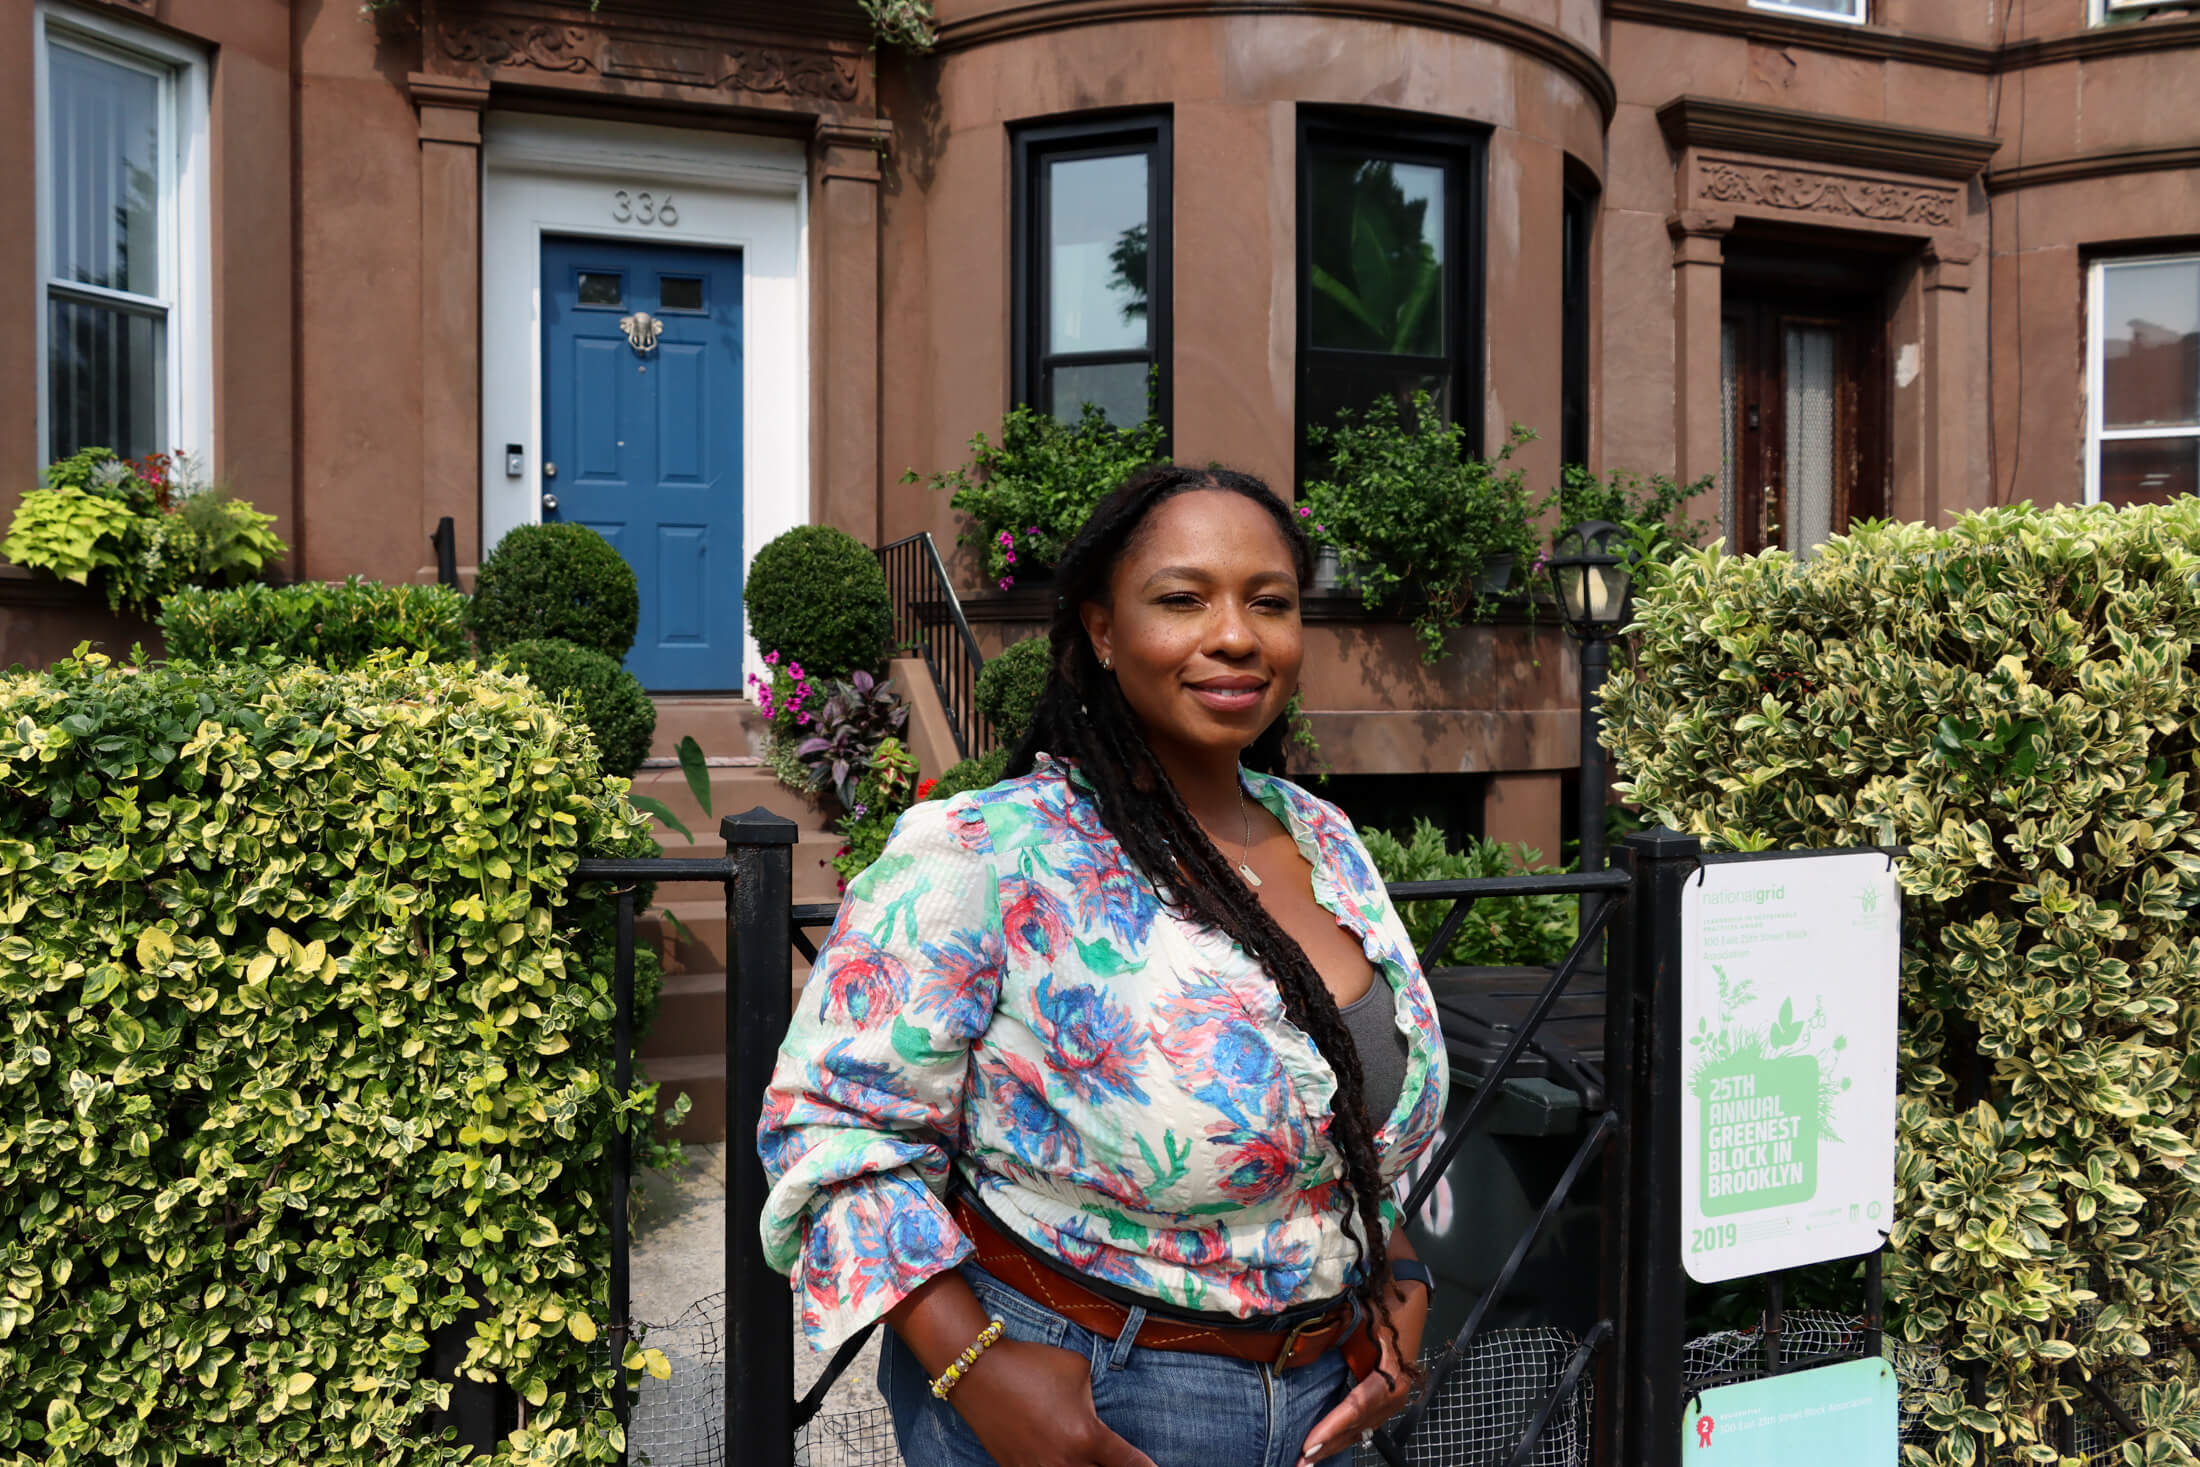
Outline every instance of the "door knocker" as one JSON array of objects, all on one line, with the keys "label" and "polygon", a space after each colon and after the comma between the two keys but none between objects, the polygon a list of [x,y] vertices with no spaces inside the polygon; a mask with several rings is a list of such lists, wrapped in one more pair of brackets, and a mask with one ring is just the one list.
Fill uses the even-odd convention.
[{"label": "door knocker", "polygon": [[630,344],[636,351],[645,354],[656,348],[663,328],[662,322],[646,312],[636,312],[620,318],[619,324]]}]

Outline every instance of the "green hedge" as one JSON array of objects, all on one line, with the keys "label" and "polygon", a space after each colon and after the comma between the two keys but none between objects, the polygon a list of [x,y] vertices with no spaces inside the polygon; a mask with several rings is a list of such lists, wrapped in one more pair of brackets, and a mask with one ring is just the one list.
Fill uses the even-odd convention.
[{"label": "green hedge", "polygon": [[782,533],[759,550],[748,569],[743,596],[751,635],[761,649],[779,654],[790,671],[798,665],[810,679],[842,679],[855,670],[877,672],[885,659],[893,628],[892,606],[883,570],[874,552],[846,532],[827,526],[804,526]]},{"label": "green hedge", "polygon": [[[1578,898],[1567,894],[1485,899],[1476,901],[1454,939],[1442,954],[1428,954],[1430,966],[1552,966],[1563,960],[1578,931]],[[1552,871],[1534,848],[1474,837],[1464,849],[1450,849],[1436,824],[1419,818],[1404,838],[1376,828],[1362,834],[1375,868],[1386,883],[1506,877]],[[1400,913],[1417,951],[1425,952],[1454,905],[1451,901],[1404,902]]]},{"label": "green hedge", "polygon": [[1614,670],[1603,709],[1628,798],[1666,822],[1729,850],[1907,844],[1897,1207],[1887,1282],[1899,1334],[1984,1370],[1985,1404],[1969,1408],[1959,1382],[1931,1395],[1926,1424],[1940,1440],[1912,1462],[2053,1461],[2057,1419],[2070,1404],[2118,1437],[2079,1389],[2089,1373],[2149,1430],[2121,1459],[2156,1464],[2200,1447],[2192,1345],[2200,1318],[2200,954],[2192,923],[2200,897],[2200,739],[2200,500],[2156,508],[1997,509],[1964,517],[1950,529],[1881,524],[1827,544],[1808,562],[1694,552],[1646,573],[1631,665]]},{"label": "green hedge", "polygon": [[549,696],[568,698],[594,739],[603,770],[630,778],[647,756],[656,726],[656,708],[638,680],[615,660],[599,652],[560,640],[540,639],[510,643],[496,655],[514,670],[520,671]]},{"label": "green hedge", "polygon": [[287,658],[333,667],[351,667],[382,650],[424,651],[434,660],[462,660],[472,653],[465,629],[466,597],[441,585],[385,584],[354,576],[341,583],[309,582],[277,587],[257,583],[230,590],[181,590],[162,603],[160,623],[169,657],[180,660],[213,661],[231,654],[272,652]]},{"label": "green hedge", "polygon": [[568,879],[582,850],[637,849],[648,833],[566,717],[513,677],[469,668],[380,664],[343,674],[303,665],[124,668],[92,656],[0,686],[0,1133],[0,1459],[19,1463],[454,1463],[457,1448],[420,1439],[424,1413],[448,1397],[425,1364],[430,1334],[477,1305],[464,1368],[506,1382],[530,1402],[529,1427],[498,1448],[500,1462],[608,1461],[616,1447],[599,1328],[607,1253],[600,1186],[613,1119],[606,964],[573,950]]},{"label": "green hedge", "polygon": [[981,668],[974,689],[974,704],[1002,743],[1013,744],[1021,739],[1031,723],[1051,669],[1051,643],[1047,637],[1035,637],[1011,645]]},{"label": "green hedge", "polygon": [[469,625],[483,653],[492,653],[520,640],[559,639],[599,651],[617,661],[624,659],[635,641],[639,612],[638,581],[632,569],[614,547],[593,529],[570,522],[523,525],[508,532],[481,562],[469,608]]}]

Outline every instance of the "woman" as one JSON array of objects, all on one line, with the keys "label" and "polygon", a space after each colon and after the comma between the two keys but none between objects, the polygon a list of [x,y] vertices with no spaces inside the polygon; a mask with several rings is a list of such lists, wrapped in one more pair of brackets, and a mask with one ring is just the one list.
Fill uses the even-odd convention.
[{"label": "woman", "polygon": [[1260,481],[1227,471],[1164,467],[1141,471],[1099,506],[1058,565],[1052,675],[1007,779],[989,790],[914,807],[847,897],[782,1050],[759,1136],[772,1191],[761,1226],[774,1264],[790,1272],[811,1342],[824,1350],[882,1315],[892,1328],[879,1369],[904,1459],[915,1465],[1281,1467],[1343,1452],[1407,1402],[1428,1304],[1428,1277],[1395,1224],[1390,1185],[1430,1141],[1445,1103],[1446,1067],[1432,1001],[1405,932],[1361,843],[1341,812],[1274,775],[1302,658],[1299,598],[1311,556],[1292,514]]}]

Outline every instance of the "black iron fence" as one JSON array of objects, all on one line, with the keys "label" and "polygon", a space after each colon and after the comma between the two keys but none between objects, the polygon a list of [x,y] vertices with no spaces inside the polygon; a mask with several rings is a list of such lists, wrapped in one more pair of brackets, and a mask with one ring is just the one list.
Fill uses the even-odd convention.
[{"label": "black iron fence", "polygon": [[[1798,1359],[1783,1347],[1780,1281],[1768,1279],[1764,1366],[1696,1381],[1686,1375],[1680,1175],[1685,1080],[1680,1029],[1681,891],[1703,862],[1695,839],[1661,830],[1628,837],[1609,872],[1398,884],[1395,899],[1454,903],[1427,950],[1442,952],[1478,901],[1557,892],[1579,894],[1591,913],[1580,938],[1555,970],[1432,969],[1454,1074],[1471,1095],[1405,1199],[1407,1217],[1417,1214],[1468,1141],[1487,1125],[1509,1083],[1532,1076],[1571,1090],[1585,1119],[1560,1173],[1447,1344],[1429,1360],[1429,1378],[1413,1406],[1375,1439],[1391,1464],[1441,1461],[1526,1467],[1553,1421],[1588,1398],[1587,1456],[1602,1467],[1679,1467],[1683,1411],[1690,1393],[1721,1381],[1878,1355],[1881,1302],[1877,1254],[1866,1260],[1866,1321],[1838,1350]],[[728,928],[726,1303],[723,1458],[735,1467],[793,1467],[797,1428],[815,1411],[822,1388],[796,1402],[789,1285],[765,1264],[757,1227],[767,1188],[753,1141],[777,1051],[791,1017],[793,953],[812,960],[837,905],[791,903],[795,824],[760,808],[722,821],[723,857],[581,862],[575,880],[639,883],[711,882],[725,890]],[[1517,1435],[1463,1442],[1433,1440],[1432,1413],[1556,1216],[1592,1176],[1601,1201],[1594,1317],[1573,1337]],[[611,1163],[610,1343],[615,1360],[633,1335],[627,1269],[631,1142],[621,1137]],[[617,1086],[623,1096],[631,1086],[634,908],[631,893],[620,901],[616,973]]]},{"label": "black iron fence", "polygon": [[983,660],[930,533],[922,532],[877,549],[894,611],[893,645],[920,653],[928,668],[943,704],[961,756],[965,758],[988,751],[993,742],[991,730],[974,706],[975,683]]}]

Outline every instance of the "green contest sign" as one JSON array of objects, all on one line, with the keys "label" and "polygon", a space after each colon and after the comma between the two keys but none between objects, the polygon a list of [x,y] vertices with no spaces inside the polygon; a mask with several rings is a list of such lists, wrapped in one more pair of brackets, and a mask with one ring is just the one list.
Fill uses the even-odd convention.
[{"label": "green contest sign", "polygon": [[1693,1398],[1683,1420],[1682,1467],[1895,1467],[1899,1456],[1898,1386],[1891,1366],[1885,1360],[1857,1360],[1760,1380],[1706,1389]]},{"label": "green contest sign", "polygon": [[1880,852],[1841,852],[1709,863],[1683,894],[1682,1006],[1688,1092],[1682,1165],[1684,1268],[1705,1282],[1757,1275],[1873,1251],[1892,1224],[1897,997],[1899,977],[1899,892],[1895,873]]}]

